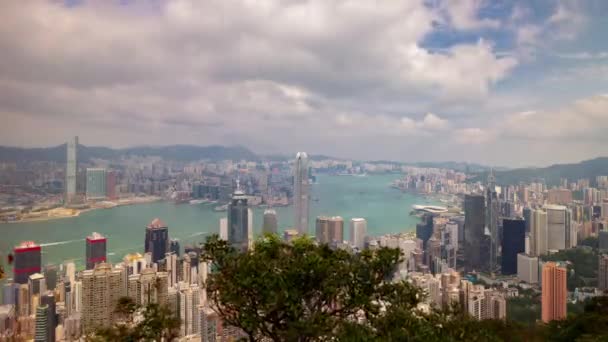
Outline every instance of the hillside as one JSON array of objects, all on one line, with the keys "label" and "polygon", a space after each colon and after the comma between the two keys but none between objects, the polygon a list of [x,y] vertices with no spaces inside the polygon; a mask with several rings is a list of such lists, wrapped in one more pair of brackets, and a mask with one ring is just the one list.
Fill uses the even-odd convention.
[{"label": "hillside", "polygon": [[[95,147],[80,145],[78,147],[79,160],[86,161],[97,158],[104,159],[118,158],[122,156],[158,156],[168,160],[189,161],[204,159],[213,160],[257,160],[258,156],[246,148],[238,146],[231,147],[219,146],[215,145],[211,146],[176,145],[157,147],[151,146],[124,148],[126,149],[115,149],[104,147]],[[66,158],[66,144],[47,148],[29,148],[7,147],[0,146],[0,161],[6,162],[17,161],[46,161],[65,162]]]},{"label": "hillside", "polygon": [[[583,161],[578,163],[566,164],[557,164],[542,168],[523,168],[504,171],[496,171],[495,173],[497,184],[516,184],[520,182],[528,182],[538,180],[544,180],[547,185],[555,185],[559,184],[561,178],[566,178],[571,182],[583,178],[588,178],[594,184],[596,176],[604,175],[608,175],[608,157],[600,157],[594,159]],[[473,180],[485,180],[487,177],[487,171],[479,174]]]}]

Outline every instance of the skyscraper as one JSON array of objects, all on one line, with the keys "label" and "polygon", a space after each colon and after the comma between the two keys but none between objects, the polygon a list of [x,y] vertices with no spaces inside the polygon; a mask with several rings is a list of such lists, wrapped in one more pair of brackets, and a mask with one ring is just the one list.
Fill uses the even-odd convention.
[{"label": "skyscraper", "polygon": [[506,275],[517,274],[517,254],[525,252],[525,221],[520,219],[504,219],[503,222],[502,256],[502,274]]},{"label": "skyscraper", "polygon": [[561,250],[566,248],[566,212],[567,208],[565,206],[557,205],[545,205],[545,209],[547,214],[547,250]]},{"label": "skyscraper", "polygon": [[486,229],[490,236],[490,257],[488,270],[492,271],[496,269],[497,263],[498,247],[500,244],[498,233],[498,227],[499,205],[498,198],[496,190],[494,173],[491,169],[487,180],[486,201],[486,213],[485,217],[486,221]]},{"label": "skyscraper", "polygon": [[294,206],[295,220],[294,225],[300,236],[308,234],[309,203],[310,201],[309,191],[308,162],[308,155],[304,152],[298,152],[296,156],[294,175]]},{"label": "skyscraper", "polygon": [[273,209],[268,209],[264,211],[263,218],[263,227],[262,229],[263,233],[267,233],[276,234],[278,231],[277,212]]},{"label": "skyscraper", "polygon": [[115,171],[107,171],[106,174],[106,196],[109,200],[113,200],[117,198],[116,191],[116,187],[117,175]]},{"label": "skyscraper", "polygon": [[41,305],[36,308],[35,321],[35,331],[34,342],[50,342],[51,340],[49,334],[49,328],[48,315],[49,307],[46,305]]},{"label": "skyscraper", "polygon": [[558,320],[565,319],[567,314],[567,297],[566,274],[566,269],[558,266],[555,262],[546,262],[542,271],[542,321],[547,323],[553,320]]},{"label": "skyscraper", "polygon": [[238,249],[247,250],[249,242],[249,214],[247,197],[241,189],[237,180],[237,188],[233,194],[231,202],[228,206],[227,214],[228,214],[227,220],[228,226],[228,242]]},{"label": "skyscraper", "polygon": [[48,341],[52,342],[56,340],[55,337],[55,329],[57,325],[56,305],[54,293],[52,291],[48,291],[40,296],[40,304],[48,307],[47,312],[47,331]]},{"label": "skyscraper", "polygon": [[324,216],[320,216],[316,218],[315,229],[315,236],[318,242],[321,243],[328,244],[330,241],[330,236],[329,223],[330,217]]},{"label": "skyscraper", "polygon": [[481,259],[482,251],[482,239],[485,234],[485,207],[484,209],[485,201],[484,196],[478,195],[465,195],[464,205],[465,213],[465,242],[465,258],[464,262],[466,271],[481,270],[485,261]]},{"label": "skyscraper", "polygon": [[350,241],[352,245],[362,250],[365,245],[365,238],[367,234],[367,221],[363,218],[352,218],[350,222]]},{"label": "skyscraper", "polygon": [[97,232],[93,232],[91,235],[86,238],[86,269],[93,269],[95,265],[102,262],[106,262],[106,238]]},{"label": "skyscraper", "polygon": [[180,243],[178,239],[170,239],[170,245],[169,249],[172,254],[173,252],[176,256],[180,256],[181,251],[180,248]]},{"label": "skyscraper", "polygon": [[128,277],[128,285],[127,292],[129,297],[132,298],[137,305],[145,306],[151,303],[156,303],[162,305],[166,305],[167,303],[169,279],[167,272],[157,272],[151,268],[146,268],[139,274],[133,274]]},{"label": "skyscraper", "polygon": [[533,210],[531,216],[532,216],[530,228],[530,255],[538,256],[546,254],[548,249],[547,247],[548,243],[547,220],[547,213],[542,210],[536,209],[538,210]]},{"label": "skyscraper", "polygon": [[604,254],[599,256],[598,269],[598,289],[601,291],[608,291],[608,254]]},{"label": "skyscraper", "polygon": [[342,217],[338,216],[334,216],[329,219],[329,232],[330,242],[335,243],[339,243],[343,242],[344,232],[344,221]]},{"label": "skyscraper", "polygon": [[14,248],[13,253],[14,254],[13,279],[15,283],[23,284],[27,284],[30,275],[41,272],[41,247],[33,242],[31,241],[25,241]]},{"label": "skyscraper", "polygon": [[528,207],[524,207],[522,211],[523,217],[525,221],[526,225],[526,233],[530,233],[530,229],[532,217],[532,209]]},{"label": "skyscraper", "polygon": [[66,168],[65,201],[66,205],[73,203],[76,193],[77,169],[77,156],[78,136],[67,142]]},{"label": "skyscraper", "polygon": [[156,218],[146,227],[145,246],[145,253],[151,253],[152,258],[152,262],[157,263],[165,257],[165,253],[167,252],[169,247],[169,243],[168,228],[166,224],[158,218]]},{"label": "skyscraper", "polygon": [[118,299],[127,295],[126,286],[126,269],[112,268],[110,264],[102,263],[95,266],[94,270],[86,270],[82,272],[82,312],[81,321],[83,331],[88,332],[98,327],[105,327],[111,324],[114,320],[115,313],[114,312]]},{"label": "skyscraper", "polygon": [[86,194],[87,200],[97,200],[106,198],[106,170],[102,168],[86,168]]},{"label": "skyscraper", "polygon": [[433,234],[433,215],[429,213],[425,213],[421,218],[421,222],[416,224],[416,237],[421,240],[423,245],[422,248],[426,251],[426,246],[428,241]]}]

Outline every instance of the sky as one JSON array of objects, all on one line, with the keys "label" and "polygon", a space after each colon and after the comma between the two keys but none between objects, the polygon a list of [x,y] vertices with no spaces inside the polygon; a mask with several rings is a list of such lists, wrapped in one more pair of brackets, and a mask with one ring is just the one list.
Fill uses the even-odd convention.
[{"label": "sky", "polygon": [[367,160],[430,161],[455,160],[513,167],[578,161],[608,154],[608,1],[507,0],[304,0],[44,1],[0,1],[0,146],[55,146],[78,134],[82,144],[115,147],[180,144],[211,145],[242,145],[258,153],[294,154],[298,151]]}]

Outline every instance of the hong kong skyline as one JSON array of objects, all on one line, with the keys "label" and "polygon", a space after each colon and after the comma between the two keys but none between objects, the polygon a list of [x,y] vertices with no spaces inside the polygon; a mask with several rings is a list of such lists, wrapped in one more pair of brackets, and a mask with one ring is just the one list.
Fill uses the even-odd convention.
[{"label": "hong kong skyline", "polygon": [[0,145],[29,147],[61,145],[69,136],[80,135],[85,145],[118,147],[181,144],[204,145],[242,145],[258,153],[291,155],[294,150],[362,160],[433,161],[454,160],[515,167],[579,161],[606,155],[608,120],[608,43],[603,36],[607,30],[608,4],[600,0],[580,1],[335,1],[176,1],[45,1],[27,2],[5,1],[0,4],[0,49],[4,52],[0,64]]}]

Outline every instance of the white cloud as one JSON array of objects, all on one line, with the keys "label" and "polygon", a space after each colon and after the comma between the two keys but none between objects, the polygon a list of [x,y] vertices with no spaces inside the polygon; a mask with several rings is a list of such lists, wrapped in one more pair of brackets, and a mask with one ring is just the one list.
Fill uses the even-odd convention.
[{"label": "white cloud", "polygon": [[447,14],[447,20],[453,28],[460,30],[474,30],[484,28],[488,28],[497,29],[500,25],[500,21],[493,19],[479,17],[479,11],[484,5],[484,1],[480,0],[462,0],[454,1],[449,0],[442,2],[440,6],[444,9]]}]

